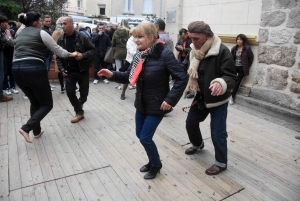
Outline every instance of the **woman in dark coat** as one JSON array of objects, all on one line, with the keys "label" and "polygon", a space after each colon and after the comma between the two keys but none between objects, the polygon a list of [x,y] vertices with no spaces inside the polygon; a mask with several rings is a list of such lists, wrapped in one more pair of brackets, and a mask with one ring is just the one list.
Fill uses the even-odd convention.
[{"label": "woman in dark coat", "polygon": [[253,62],[253,53],[251,49],[247,44],[247,37],[243,34],[239,34],[236,38],[237,45],[235,46],[231,49],[231,53],[233,56],[238,75],[237,78],[237,84],[234,89],[232,93],[232,97],[229,102],[229,104],[234,104],[234,102],[235,96],[244,77],[248,75],[249,75],[249,70]]},{"label": "woman in dark coat", "polygon": [[[98,72],[98,76],[105,76],[121,83],[131,83],[133,87],[136,82],[136,97],[135,102],[136,112],[135,116],[136,126],[136,134],[147,153],[149,162],[140,169],[141,172],[149,172],[143,177],[146,179],[154,179],[162,167],[162,165],[156,145],[152,139],[156,129],[163,118],[164,114],[171,112],[172,108],[176,105],[182,95],[187,83],[187,75],[176,60],[173,53],[169,50],[165,48],[163,44],[156,41],[157,35],[156,29],[151,22],[145,22],[140,24],[133,30],[132,35],[135,39],[137,46],[137,52],[134,56],[133,61],[126,72],[112,72],[106,69],[103,69]],[[170,75],[176,80],[171,90],[169,86],[169,77]]]}]

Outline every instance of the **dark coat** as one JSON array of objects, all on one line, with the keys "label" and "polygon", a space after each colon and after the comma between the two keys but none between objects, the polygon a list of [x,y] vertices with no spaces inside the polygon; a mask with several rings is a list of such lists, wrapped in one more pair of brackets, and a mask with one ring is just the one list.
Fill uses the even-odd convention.
[{"label": "dark coat", "polygon": [[130,36],[129,34],[129,30],[125,29],[122,29],[118,28],[114,33],[112,41],[112,46],[115,47],[114,58],[115,59],[121,60],[125,60],[126,58],[127,53],[126,44]]},{"label": "dark coat", "polygon": [[[190,45],[192,42],[192,41],[188,36],[186,40],[186,45],[183,51],[180,50],[175,46],[175,48],[178,52],[179,50],[178,58],[179,60],[181,57],[182,52],[184,52],[186,56],[187,54],[188,56],[189,51],[191,50]],[[179,38],[177,43],[176,45],[180,45],[182,46],[184,41],[183,40],[182,38]]]},{"label": "dark coat", "polygon": [[99,33],[95,33],[93,34],[92,35],[92,41],[95,45],[95,47],[97,51],[98,55],[105,55],[106,51],[107,51],[108,47],[111,47],[111,43],[110,39],[108,35],[104,33],[101,35],[97,34]]},{"label": "dark coat", "polygon": [[[91,42],[89,38],[85,34],[75,30],[76,36],[74,44],[74,47],[75,51],[82,53],[84,58],[82,60],[78,60],[78,65],[80,69],[80,72],[86,71],[91,67],[92,63],[93,60],[97,53],[97,52],[94,46]],[[61,58],[57,56],[56,59],[59,70],[61,72],[65,70],[68,70],[68,58]],[[57,44],[61,46],[62,48],[66,49],[65,42],[65,34],[58,39]]]},{"label": "dark coat", "polygon": [[[253,62],[253,53],[250,47],[251,46],[244,46],[241,55],[241,61],[243,68],[244,72],[244,76],[250,75],[249,74],[249,70]],[[236,52],[238,48],[238,44],[231,49],[231,53],[234,59],[234,63],[236,59]]]},{"label": "dark coat", "polygon": [[[164,111],[160,109],[162,103],[165,101],[173,107],[177,104],[181,97],[186,86],[188,78],[187,74],[181,67],[177,62],[172,52],[164,47],[162,43],[157,43],[154,47],[152,54],[148,56],[148,57],[143,64],[143,68],[140,74],[136,84],[136,93],[135,106],[137,110],[143,113],[150,115],[162,115],[171,111]],[[129,76],[131,69],[132,63],[126,72],[113,72],[113,79],[118,82],[123,83],[129,83]],[[169,84],[169,78],[170,74],[175,81],[175,82],[171,90]]]}]

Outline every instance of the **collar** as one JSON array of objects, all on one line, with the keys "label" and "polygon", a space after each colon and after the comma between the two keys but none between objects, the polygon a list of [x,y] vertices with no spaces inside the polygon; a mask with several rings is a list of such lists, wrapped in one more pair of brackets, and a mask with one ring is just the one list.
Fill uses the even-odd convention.
[{"label": "collar", "polygon": [[[221,44],[221,40],[215,33],[214,35],[214,39],[212,43],[211,47],[207,53],[205,57],[206,58],[210,56],[217,56],[219,53],[220,48]],[[190,46],[193,50],[194,49],[194,45],[192,42]],[[194,56],[191,50],[190,57],[190,58],[194,58],[192,57]]]},{"label": "collar", "polygon": [[74,37],[76,36],[76,30],[74,30],[74,32],[70,35],[65,34],[66,39],[67,38]]}]

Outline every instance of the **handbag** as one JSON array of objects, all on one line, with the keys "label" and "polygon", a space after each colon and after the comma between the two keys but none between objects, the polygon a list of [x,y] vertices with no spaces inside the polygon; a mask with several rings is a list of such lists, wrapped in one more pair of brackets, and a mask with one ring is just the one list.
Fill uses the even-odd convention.
[{"label": "handbag", "polygon": [[123,62],[122,60],[122,65],[120,69],[119,70],[120,72],[124,72],[127,71],[127,70],[130,65],[131,64],[127,61]]},{"label": "handbag", "polygon": [[113,59],[114,53],[114,47],[109,47],[106,52],[104,59],[105,62],[110,63],[114,63],[114,57]]}]

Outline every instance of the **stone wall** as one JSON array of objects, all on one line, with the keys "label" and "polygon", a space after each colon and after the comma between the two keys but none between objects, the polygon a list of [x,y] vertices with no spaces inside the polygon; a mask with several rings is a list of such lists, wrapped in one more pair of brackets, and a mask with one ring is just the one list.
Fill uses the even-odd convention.
[{"label": "stone wall", "polygon": [[[277,99],[281,99],[279,105],[286,108],[296,110],[300,110],[300,49],[299,45],[300,41],[300,0],[262,0],[262,11],[259,32],[258,62],[258,66],[255,73],[255,85],[252,90],[254,94],[260,94],[259,99],[273,103],[274,103],[274,98],[271,94],[276,94]],[[264,91],[268,91],[268,93],[261,93],[262,89]]]}]

